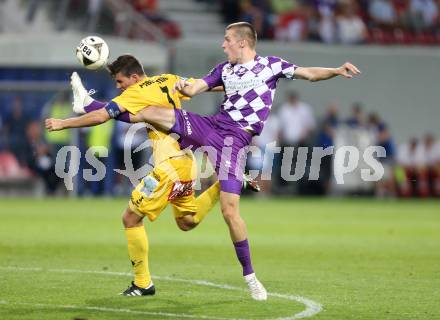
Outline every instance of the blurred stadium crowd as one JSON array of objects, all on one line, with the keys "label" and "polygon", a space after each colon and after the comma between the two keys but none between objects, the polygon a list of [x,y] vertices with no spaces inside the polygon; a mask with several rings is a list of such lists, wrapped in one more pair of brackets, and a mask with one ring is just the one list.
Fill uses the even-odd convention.
[{"label": "blurred stadium crowd", "polygon": [[[384,168],[384,176],[376,183],[364,189],[368,183],[360,179],[359,171],[354,172],[355,180],[350,189],[344,191],[354,194],[373,194],[380,197],[419,197],[440,197],[440,141],[428,132],[424,137],[412,138],[406,143],[396,145],[389,127],[376,112],[365,113],[363,105],[357,101],[351,107],[351,115],[344,119],[340,114],[341,106],[335,103],[331,103],[327,106],[325,114],[315,116],[313,107],[300,99],[297,92],[291,91],[281,106],[275,108],[264,129],[262,135],[254,139],[254,145],[258,146],[264,154],[264,149],[270,142],[277,141],[279,146],[283,149],[294,146],[294,160],[297,156],[298,148],[308,148],[308,154],[306,164],[306,171],[303,177],[297,181],[289,182],[285,181],[286,173],[281,172],[281,154],[274,158],[272,180],[261,181],[264,191],[279,194],[323,195],[337,193],[337,187],[332,176],[334,170],[333,161],[334,155],[329,155],[322,158],[318,180],[309,179],[308,173],[313,165],[311,161],[313,147],[327,148],[331,147],[338,148],[345,145],[352,145],[363,151],[368,146],[382,146],[386,152],[386,156],[378,159]],[[262,157],[257,158],[250,156],[248,162],[248,169],[261,169],[265,164]],[[288,171],[298,170],[295,166],[297,159]]]},{"label": "blurred stadium crowd", "polygon": [[[358,171],[351,187],[343,193],[399,197],[440,197],[440,141],[428,132],[396,146],[392,135],[392,131],[377,112],[367,114],[361,102],[352,103],[350,117],[343,117],[340,113],[341,106],[332,102],[325,108],[310,105],[300,99],[299,93],[291,91],[274,110],[261,136],[254,138],[254,144],[264,153],[273,140],[282,148],[295,147],[293,158],[297,157],[298,148],[303,147],[309,151],[304,177],[295,182],[286,182],[282,177],[282,156],[275,155],[273,163],[264,163],[263,157],[249,156],[248,170],[262,169],[273,164],[272,179],[260,181],[263,186],[263,195],[279,194],[324,195],[339,193],[333,177],[333,155],[322,158],[319,180],[307,179],[313,164],[309,162],[312,148],[351,145],[361,148],[375,145],[382,146],[386,151],[386,157],[379,159],[385,169],[384,177],[379,182],[365,186]],[[83,155],[89,147],[103,146],[109,149],[109,155],[100,159],[108,168],[106,177],[102,181],[88,182],[80,178],[76,191],[78,195],[125,195],[132,189],[127,179],[112,169],[124,169],[124,136],[129,126],[122,123],[112,122],[107,125],[84,130],[65,131],[48,134],[43,130],[42,121],[47,116],[61,118],[71,115],[71,92],[64,88],[53,91],[25,90],[14,88],[0,92],[0,194],[31,192],[42,194],[66,194],[65,187],[55,173],[56,154],[63,146],[78,145]],[[440,44],[439,1],[429,0],[316,0],[312,1],[286,0],[244,0],[236,1],[222,0],[214,1],[194,0],[195,4],[215,8],[226,22],[241,20],[253,22],[262,37],[284,41],[317,41],[328,43],[361,44],[369,43]],[[179,25],[159,9],[160,0],[105,1],[62,0],[45,2],[51,10],[64,4],[66,12],[75,7],[69,16],[79,16],[81,11],[88,13],[78,26],[82,30],[93,31],[104,26],[114,34],[135,37],[130,31],[122,32],[113,19],[105,19],[106,5],[125,3],[158,28],[171,40],[183,36]],[[71,70],[63,70],[4,68],[0,75],[0,81],[40,81],[45,80],[64,81]],[[97,88],[101,99],[107,99],[115,94],[113,86],[101,73],[90,79],[89,87]],[[30,0],[27,4],[26,20],[31,23],[42,1]],[[148,153],[132,153],[135,169],[140,167],[150,158]],[[146,137],[139,133],[130,148],[132,152]],[[57,29],[67,28],[66,22],[54,19]],[[80,162],[80,170],[88,168],[86,162]],[[324,110],[325,114],[318,114],[315,110]],[[296,171],[294,163],[289,172]]]},{"label": "blurred stadium crowd", "polygon": [[[217,5],[226,23],[237,21],[246,21],[251,23],[255,26],[260,38],[287,41],[312,41],[328,43],[355,44],[375,43],[382,44],[440,44],[440,1],[436,0],[271,0],[218,0]],[[176,38],[180,36],[179,26],[158,11],[158,0],[131,0],[132,5],[148,19],[159,26],[170,38]],[[198,0],[208,6],[212,6],[216,1]]]},{"label": "blurred stadium crowd", "polygon": [[[412,44],[435,45],[440,43],[440,0],[213,0],[182,0],[178,1],[168,0],[64,0],[54,1],[27,0],[28,6],[26,18],[28,22],[33,22],[37,12],[43,7],[48,8],[58,30],[77,28],[90,32],[111,33],[134,38],[145,37],[145,34],[138,34],[139,30],[132,27],[132,22],[141,19],[147,21],[150,29],[168,39],[178,39],[184,35],[182,28],[184,23],[178,21],[179,12],[173,15],[174,9],[180,6],[185,10],[194,13],[189,19],[194,19],[208,13],[221,14],[223,23],[229,23],[233,21],[248,21],[254,25],[260,38],[284,41],[307,41],[337,44]],[[127,6],[131,7],[137,14],[135,18],[126,15]],[[209,27],[209,21],[193,21],[201,25],[199,30]],[[8,17],[3,14],[3,20],[7,21]],[[3,27],[0,21],[0,32]],[[6,3],[10,0],[2,0]],[[7,28],[7,22],[3,28]]]},{"label": "blurred stadium crowd", "polygon": [[436,0],[268,0],[222,0],[222,11],[227,22],[243,20],[253,23],[262,37],[267,38],[288,41],[318,41],[328,43],[357,44],[372,43],[389,44],[393,43],[410,44],[414,43],[425,44],[440,44],[440,24],[439,9],[440,1]]},{"label": "blurred stadium crowd", "polygon": [[[366,114],[361,103],[354,103],[351,107],[351,115],[345,119],[339,114],[340,105],[330,103],[325,114],[315,115],[314,108],[300,99],[297,92],[291,91],[280,105],[275,107],[263,131],[262,135],[254,138],[253,145],[261,149],[261,156],[249,155],[248,162],[248,170],[271,170],[271,180],[262,180],[258,177],[263,188],[262,195],[280,194],[287,195],[329,195],[338,193],[338,187],[333,178],[333,155],[325,156],[321,161],[318,180],[309,179],[313,147],[327,148],[332,147],[337,148],[344,145],[352,145],[362,150],[369,146],[382,146],[386,152],[386,157],[378,158],[385,170],[383,178],[375,184],[368,184],[360,178],[360,168],[353,172],[355,179],[349,190],[343,190],[348,194],[366,194],[382,197],[440,197],[440,141],[427,132],[424,137],[412,138],[408,142],[396,146],[389,127],[376,112]],[[25,189],[34,187],[36,177],[41,184],[42,192],[46,194],[65,194],[63,182],[55,175],[55,165],[57,153],[63,146],[77,145],[82,155],[90,148],[103,146],[109,150],[108,156],[98,158],[107,166],[107,174],[102,181],[86,181],[79,175],[77,195],[125,195],[131,188],[127,178],[117,173],[112,169],[126,169],[124,154],[129,151],[133,160],[133,168],[137,170],[150,160],[148,151],[134,153],[133,150],[145,141],[146,135],[143,130],[138,130],[128,150],[124,143],[125,134],[131,125],[119,122],[110,122],[105,125],[79,130],[62,131],[48,134],[42,127],[42,119],[46,117],[68,117],[72,114],[70,93],[64,90],[42,108],[37,105],[24,105],[21,95],[12,96],[10,103],[0,110],[0,184],[21,186]],[[293,181],[286,181],[285,177],[298,171],[297,163],[301,162],[297,152],[302,148],[307,152],[304,175]],[[293,146],[292,165],[282,169],[283,155]],[[84,169],[92,169],[83,156],[79,164],[80,172]],[[271,152],[275,154],[273,162],[264,162],[264,152]],[[281,153],[274,152],[275,147],[281,147]],[[41,112],[26,112],[31,109]]]}]

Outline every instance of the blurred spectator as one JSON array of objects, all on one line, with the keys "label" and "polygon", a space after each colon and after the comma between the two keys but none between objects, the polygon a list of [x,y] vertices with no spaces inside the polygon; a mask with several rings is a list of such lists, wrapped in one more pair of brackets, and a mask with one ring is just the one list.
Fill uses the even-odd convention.
[{"label": "blurred spectator", "polygon": [[335,15],[336,5],[337,7],[338,0],[314,0],[315,6],[320,15],[325,17],[326,16],[333,16]]},{"label": "blurred spectator", "polygon": [[90,32],[95,32],[98,24],[102,5],[102,0],[89,0],[88,3],[87,13],[85,17],[85,31]]},{"label": "blurred spectator", "polygon": [[132,0],[133,5],[135,9],[143,15],[147,19],[153,23],[159,28],[171,39],[176,39],[180,37],[181,33],[179,26],[175,22],[170,20],[164,15],[158,11],[157,6],[157,0]]},{"label": "blurred spectator", "polygon": [[324,116],[319,126],[320,127],[320,131],[318,135],[318,145],[321,147],[326,148],[334,145],[334,140],[335,130],[339,124],[339,114],[338,107],[336,103],[331,103],[327,108],[326,114]]},{"label": "blurred spectator", "polygon": [[336,21],[334,16],[327,16],[325,17],[321,17],[319,23],[319,37],[321,41],[327,44],[332,44],[336,43],[337,38],[336,29]]},{"label": "blurred spectator", "polygon": [[[58,94],[56,98],[52,103],[48,105],[48,117],[61,119],[68,118],[72,114],[72,110],[70,98],[70,93],[66,91]],[[45,131],[45,134],[47,142],[54,146],[54,150],[55,154],[64,146],[70,145],[71,141],[71,130],[63,130],[61,131],[57,131],[51,132]]]},{"label": "blurred spectator", "polygon": [[394,175],[395,153],[395,146],[388,127],[385,122],[382,121],[376,113],[370,113],[368,121],[368,127],[373,136],[374,144],[384,148],[386,155],[385,157],[378,158],[384,169],[384,175],[381,180],[378,181],[376,185],[376,195],[380,197],[392,196],[396,196],[396,189]]},{"label": "blurred spectator", "polygon": [[371,0],[369,4],[369,15],[371,20],[372,26],[385,29],[390,30],[396,27],[398,23],[396,10],[391,0]]},{"label": "blurred spectator", "polygon": [[259,37],[264,37],[265,32],[264,31],[264,13],[262,9],[257,6],[253,4],[251,0],[239,0],[239,9],[240,11],[239,20],[251,23],[254,27]]},{"label": "blurred spectator", "polygon": [[419,161],[420,165],[418,169],[418,177],[420,186],[419,189],[419,195],[424,196],[439,196],[440,178],[438,170],[439,168],[438,166],[440,162],[440,146],[439,142],[437,142],[432,134],[428,133],[424,137],[419,145],[418,156],[420,157]]},{"label": "blurred spectator", "polygon": [[418,33],[429,30],[432,31],[438,25],[439,21],[439,11],[438,4],[433,0],[410,0],[409,11],[409,15],[412,28]]},{"label": "blurred spectator", "polygon": [[9,146],[10,151],[12,152],[17,159],[20,165],[22,166],[26,165],[26,133],[25,129],[28,125],[29,121],[28,117],[24,114],[22,101],[20,97],[16,96],[13,100],[11,113],[5,122],[6,140]]},{"label": "blurred spectator", "polygon": [[354,128],[358,128],[363,127],[365,126],[365,122],[362,103],[357,102],[352,105],[351,112],[352,112],[350,116],[346,121],[346,123],[349,127]]},{"label": "blurred spectator", "polygon": [[55,193],[60,182],[60,180],[55,173],[55,158],[52,152],[50,145],[46,143],[43,138],[41,123],[38,121],[32,121],[26,128],[26,165],[44,181],[45,190],[47,194],[52,195]]},{"label": "blurred spectator", "polygon": [[337,38],[336,37],[336,26],[335,13],[337,2],[336,0],[315,0],[315,4],[319,17],[319,35],[322,42],[327,43],[335,43]]},{"label": "blurred spectator", "polygon": [[440,140],[437,139],[432,142],[432,147],[429,158],[429,172],[430,170],[429,178],[429,182],[431,194],[436,197],[440,197]]},{"label": "blurred spectator", "polygon": [[[279,154],[275,154],[275,148],[276,141],[278,141],[280,129],[279,120],[276,114],[271,114],[267,120],[261,135],[253,137],[252,145],[257,147],[260,151],[262,155],[258,156],[249,154],[248,159],[248,168],[251,170],[257,170],[261,173],[256,179],[261,184],[261,195],[269,195],[272,191],[272,182],[275,177],[275,173],[279,172],[279,168],[274,168],[279,161],[274,161]],[[261,174],[272,172],[271,179],[269,180],[265,179],[261,179]],[[272,159],[272,154],[274,155]]]},{"label": "blurred spectator", "polygon": [[240,11],[238,20],[247,22],[251,23],[254,27],[258,35],[259,39],[273,38],[274,34],[273,27],[271,7],[270,2],[266,0],[239,0],[239,11]]},{"label": "blurred spectator", "polygon": [[308,16],[307,7],[299,4],[295,6],[295,10],[289,11],[279,15],[278,22],[277,26],[275,30],[275,37],[277,40],[294,41],[300,41],[308,39]]},{"label": "blurred spectator", "polygon": [[378,114],[373,114],[374,124],[376,128],[377,134],[376,140],[379,146],[383,147],[386,152],[386,158],[379,158],[383,161],[388,162],[394,162],[395,154],[395,145],[390,132],[386,123],[379,119]]},{"label": "blurred spectator", "polygon": [[[280,143],[282,147],[282,154],[285,154],[285,147],[294,147],[293,157],[292,160],[293,170],[295,170],[297,161],[298,147],[311,147],[311,135],[316,126],[315,119],[311,107],[307,104],[299,100],[299,94],[295,91],[290,91],[287,96],[287,101],[279,108],[278,116],[280,127]],[[307,174],[305,174],[303,178],[298,181],[298,191],[301,193],[306,186],[306,180]],[[287,176],[292,170],[291,166],[288,168],[281,168],[290,172],[284,172],[283,176]],[[281,184],[285,186],[289,186],[289,183],[282,180]]]},{"label": "blurred spectator", "polygon": [[[331,103],[327,108],[326,114],[319,125],[319,130],[317,142],[318,146],[324,149],[331,147],[334,147],[335,130],[336,130],[339,124],[338,106],[334,103]],[[319,174],[318,187],[319,187],[318,194],[328,194],[330,190],[331,179],[332,173],[333,159],[333,155],[328,155],[323,157],[321,161]]]},{"label": "blurred spectator", "polygon": [[416,187],[412,196],[429,197],[428,167],[428,154],[432,145],[432,135],[426,139],[420,139],[416,147],[415,156],[415,163],[414,174],[416,182]]},{"label": "blurred spectator", "polygon": [[[30,0],[28,6],[28,8],[26,16],[26,20],[28,23],[32,23],[34,20],[36,13],[43,2],[40,0]],[[1,4],[1,0],[0,2]]]},{"label": "blurred spectator", "polygon": [[338,34],[337,36],[340,43],[345,44],[361,44],[366,42],[368,34],[366,26],[361,18],[357,13],[357,7],[352,1],[348,1],[340,4],[339,13],[336,18],[336,26]]},{"label": "blurred spectator", "polygon": [[399,166],[396,173],[396,178],[399,192],[400,196],[407,197],[413,196],[417,194],[417,188],[418,190],[417,181],[417,169],[418,165],[417,160],[421,158],[417,156],[418,138],[411,138],[409,142],[405,144],[399,146],[397,152],[397,162]]},{"label": "blurred spectator", "polygon": [[304,13],[306,15],[307,19],[307,40],[312,41],[321,41],[320,30],[320,16],[314,5],[311,3],[305,3],[303,7]]},{"label": "blurred spectator", "polygon": [[406,27],[408,24],[408,18],[409,12],[408,14],[409,8],[409,0],[394,0],[392,1],[393,3],[394,9],[396,13],[398,24],[402,27]]},{"label": "blurred spectator", "polygon": [[287,99],[285,103],[280,106],[278,114],[279,121],[281,130],[280,137],[283,146],[294,146],[300,144],[305,144],[310,137],[310,133],[315,129],[316,124],[312,109],[309,105],[299,99],[299,95],[296,91],[292,91],[287,94]]}]

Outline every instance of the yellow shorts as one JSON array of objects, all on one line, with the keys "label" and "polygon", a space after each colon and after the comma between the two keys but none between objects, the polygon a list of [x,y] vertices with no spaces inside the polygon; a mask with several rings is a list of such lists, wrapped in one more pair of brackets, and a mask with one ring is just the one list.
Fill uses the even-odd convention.
[{"label": "yellow shorts", "polygon": [[151,221],[155,221],[170,202],[173,207],[173,211],[176,218],[195,214],[196,210],[194,190],[194,186],[197,169],[196,168],[194,158],[188,155],[168,159],[162,162],[151,171],[136,187],[132,192],[129,206],[132,211],[141,216],[146,216]]}]

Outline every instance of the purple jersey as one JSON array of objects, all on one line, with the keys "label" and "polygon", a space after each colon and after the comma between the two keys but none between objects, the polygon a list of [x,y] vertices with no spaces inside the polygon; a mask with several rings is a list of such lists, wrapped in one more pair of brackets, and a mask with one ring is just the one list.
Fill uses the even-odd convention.
[{"label": "purple jersey", "polygon": [[225,92],[225,99],[220,107],[220,111],[216,116],[217,120],[221,123],[231,126],[238,126],[244,129],[250,130],[259,136],[271,109],[276,89],[277,80],[281,78],[293,79],[296,65],[274,56],[264,57],[256,56],[253,60],[243,64],[237,64],[233,65],[228,62],[225,62],[218,65],[206,76],[203,79],[207,84],[211,88],[218,86],[224,86]]}]

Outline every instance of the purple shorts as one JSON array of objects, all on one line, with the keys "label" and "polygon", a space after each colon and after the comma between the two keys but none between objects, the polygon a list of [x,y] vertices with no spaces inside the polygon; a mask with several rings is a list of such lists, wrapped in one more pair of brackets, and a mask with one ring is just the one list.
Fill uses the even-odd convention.
[{"label": "purple shorts", "polygon": [[197,149],[207,152],[208,157],[215,168],[221,187],[221,191],[237,194],[241,194],[242,183],[248,148],[252,138],[252,134],[237,127],[226,125],[224,123],[220,124],[216,116],[203,116],[180,109],[175,109],[176,124],[169,130],[179,135],[181,139],[181,147],[187,147],[191,145],[193,150]]}]

